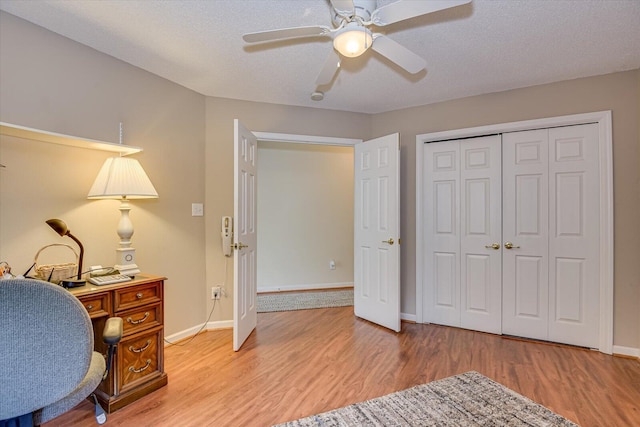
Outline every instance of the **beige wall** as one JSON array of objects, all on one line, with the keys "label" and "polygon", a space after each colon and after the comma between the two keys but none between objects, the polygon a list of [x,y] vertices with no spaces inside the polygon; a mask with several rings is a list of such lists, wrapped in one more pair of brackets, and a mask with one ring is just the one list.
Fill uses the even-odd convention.
[{"label": "beige wall", "polygon": [[[159,193],[159,200],[133,200],[131,216],[135,229],[133,244],[137,251],[137,262],[144,272],[167,276],[165,313],[166,335],[203,323],[207,309],[201,302],[204,273],[204,218],[191,217],[191,202],[204,202],[204,181],[205,97],[94,50],[2,12],[0,16],[0,121],[56,132],[117,143],[119,121],[124,123],[126,143],[143,147],[144,151],[133,156],[140,160]],[[0,162],[7,167],[0,170],[0,259],[9,261],[20,274],[30,265],[37,250],[45,244],[57,242],[74,244],[70,239],[58,237],[44,222],[48,218],[62,218],[85,246],[86,264],[114,265],[118,239],[116,229],[119,217],[119,202],[114,200],[88,201],[86,195],[108,153],[30,141],[0,136]]]},{"label": "beige wall", "polygon": [[614,344],[636,348],[640,347],[639,335],[640,313],[640,231],[638,224],[640,208],[639,176],[640,137],[638,123],[640,104],[638,96],[640,70],[574,80],[472,97],[375,115],[373,119],[372,136],[378,136],[397,131],[401,132],[401,180],[403,257],[402,262],[402,312],[415,313],[415,139],[418,134],[524,120],[606,110],[612,110],[613,124],[615,255],[614,267],[615,283]]},{"label": "beige wall", "polygon": [[[387,113],[371,115],[205,97],[33,25],[5,13],[0,13],[0,120],[41,129],[116,142],[118,122],[124,122],[126,142],[146,149],[137,155],[161,195],[158,200],[135,201],[132,216],[136,230],[133,240],[138,252],[138,261],[144,271],[168,276],[165,315],[168,335],[202,324],[211,306],[209,287],[225,281],[229,297],[222,299],[211,320],[227,320],[233,318],[230,265],[225,273],[225,260],[220,247],[220,216],[233,214],[233,118],[239,118],[250,130],[366,139],[399,131],[401,135],[402,237],[402,313],[415,314],[415,138],[417,134],[497,123],[604,110],[613,110],[615,227],[615,345],[640,348],[640,229],[637,224],[640,207],[640,74],[638,70],[478,96]],[[0,140],[0,162],[8,166],[0,171],[0,259],[10,261],[18,271],[29,266],[37,249],[48,242],[61,241],[44,223],[45,218],[58,217],[66,220],[73,232],[85,242],[88,264],[113,262],[113,250],[116,245],[117,201],[85,201],[86,193],[107,153],[18,140],[2,136]],[[205,218],[190,217],[191,203],[205,201]]]},{"label": "beige wall", "polygon": [[[257,279],[258,291],[265,291],[347,286],[353,286],[354,162],[354,148],[347,147],[274,142],[258,142],[258,260]],[[329,270],[329,260],[335,260],[335,270]]]}]

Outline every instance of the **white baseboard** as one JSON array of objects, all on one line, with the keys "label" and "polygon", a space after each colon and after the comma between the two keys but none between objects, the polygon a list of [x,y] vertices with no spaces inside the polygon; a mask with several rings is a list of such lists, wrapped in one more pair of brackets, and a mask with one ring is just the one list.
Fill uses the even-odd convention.
[{"label": "white baseboard", "polygon": [[[198,325],[194,326],[185,330],[178,332],[169,336],[165,336],[164,339],[170,342],[173,343],[196,334],[202,328],[203,324]],[[165,342],[165,346],[170,345]]]},{"label": "white baseboard", "polygon": [[640,349],[638,348],[627,347],[614,345],[612,350],[613,354],[633,357],[640,358]]},{"label": "white baseboard", "polygon": [[[183,339],[188,338],[196,334],[202,329],[203,331],[224,329],[233,328],[233,320],[227,320],[225,321],[220,321],[208,322],[204,328],[203,327],[204,324],[197,325],[169,336],[165,336],[165,340],[174,343]],[[171,345],[165,342],[165,346]]]},{"label": "white baseboard", "polygon": [[417,318],[415,314],[400,313],[402,314],[400,316],[402,321],[403,320],[410,322],[416,323],[416,320]]},{"label": "white baseboard", "polygon": [[213,330],[226,329],[233,328],[233,320],[226,320],[222,321],[215,321],[211,322],[211,321],[207,323],[207,330]]},{"label": "white baseboard", "polygon": [[300,284],[284,286],[272,287],[259,287],[256,293],[282,292],[291,291],[316,290],[322,290],[338,288],[345,288],[349,287],[353,288],[353,282],[347,282],[343,283],[334,283],[312,284]]}]

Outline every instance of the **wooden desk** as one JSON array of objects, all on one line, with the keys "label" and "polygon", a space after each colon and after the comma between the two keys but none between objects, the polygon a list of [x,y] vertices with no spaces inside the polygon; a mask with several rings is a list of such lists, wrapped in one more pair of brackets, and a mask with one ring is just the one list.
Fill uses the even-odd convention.
[{"label": "wooden desk", "polygon": [[116,316],[123,319],[123,338],[119,344],[109,375],[100,385],[96,391],[96,395],[107,412],[112,412],[167,384],[168,380],[167,375],[164,371],[163,295],[164,277],[139,274],[133,281],[109,285],[96,286],[88,282],[85,286],[68,290],[81,301],[91,317],[94,331],[94,346],[96,351],[106,355],[108,346],[103,343],[102,335],[106,319]]}]

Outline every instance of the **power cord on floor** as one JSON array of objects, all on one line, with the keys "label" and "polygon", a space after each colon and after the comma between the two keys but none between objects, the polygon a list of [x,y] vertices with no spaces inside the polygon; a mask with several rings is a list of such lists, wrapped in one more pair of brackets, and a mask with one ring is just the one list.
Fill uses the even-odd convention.
[{"label": "power cord on floor", "polygon": [[214,301],[212,308],[206,321],[205,322],[198,331],[185,342],[178,343],[172,342],[164,338],[164,341],[168,344],[172,346],[183,346],[189,344],[198,335],[202,332],[208,323],[213,313],[216,306],[216,300],[212,300]]},{"label": "power cord on floor", "polygon": [[[214,299],[212,308],[209,314],[207,319],[198,331],[185,342],[178,343],[172,342],[164,338],[164,341],[171,346],[184,346],[190,343],[198,335],[202,332],[208,323],[215,309],[217,300]],[[222,291],[220,292],[224,295],[226,295],[226,283],[227,273],[228,257],[225,256],[225,266],[224,268],[225,274],[223,283],[221,287]]]}]

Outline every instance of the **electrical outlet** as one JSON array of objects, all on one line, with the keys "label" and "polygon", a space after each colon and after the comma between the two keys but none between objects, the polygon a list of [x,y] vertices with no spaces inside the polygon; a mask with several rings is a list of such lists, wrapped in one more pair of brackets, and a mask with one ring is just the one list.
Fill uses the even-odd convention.
[{"label": "electrical outlet", "polygon": [[336,268],[336,264],[334,260],[330,260],[329,263],[329,269],[331,270],[335,270]]},{"label": "electrical outlet", "polygon": [[214,300],[219,300],[221,295],[221,287],[219,286],[215,286],[211,288],[212,293],[211,294],[211,299]]}]

